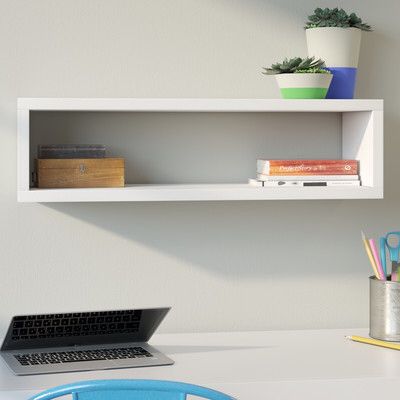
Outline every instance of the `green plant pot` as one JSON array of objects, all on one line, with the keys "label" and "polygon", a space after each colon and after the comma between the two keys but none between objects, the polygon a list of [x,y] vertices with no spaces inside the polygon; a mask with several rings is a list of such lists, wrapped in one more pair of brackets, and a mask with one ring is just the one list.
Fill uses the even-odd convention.
[{"label": "green plant pot", "polygon": [[332,78],[332,74],[304,73],[293,73],[289,74],[280,74],[275,76],[280,89],[282,97],[285,99],[324,99],[328,91]]}]

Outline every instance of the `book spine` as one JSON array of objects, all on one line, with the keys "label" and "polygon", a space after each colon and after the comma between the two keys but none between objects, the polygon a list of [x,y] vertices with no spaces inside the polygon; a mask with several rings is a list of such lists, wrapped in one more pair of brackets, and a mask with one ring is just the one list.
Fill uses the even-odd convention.
[{"label": "book spine", "polygon": [[337,187],[360,186],[360,180],[353,181],[262,181],[263,187],[302,187],[330,187],[335,186]]},{"label": "book spine", "polygon": [[299,180],[304,180],[323,181],[327,180],[331,181],[356,180],[360,179],[358,175],[292,175],[294,176],[286,175],[268,175],[259,173],[256,175],[258,180],[263,181],[277,181],[284,180],[288,181]]},{"label": "book spine", "polygon": [[264,186],[264,182],[256,179],[250,178],[248,180],[248,184],[252,186],[258,187],[262,187]]},{"label": "book spine", "polygon": [[276,175],[289,175],[293,176],[298,175],[354,175],[358,174],[358,160],[257,160],[257,172],[260,173],[271,176]]}]

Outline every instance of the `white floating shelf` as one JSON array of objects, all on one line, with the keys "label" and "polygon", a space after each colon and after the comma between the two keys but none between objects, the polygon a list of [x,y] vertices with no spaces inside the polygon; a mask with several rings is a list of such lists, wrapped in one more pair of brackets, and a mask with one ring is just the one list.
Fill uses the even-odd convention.
[{"label": "white floating shelf", "polygon": [[374,189],[370,187],[347,187],[339,188],[331,187],[267,188],[255,187],[245,184],[207,184],[183,185],[128,185],[123,188],[69,189],[33,189],[27,192],[19,192],[19,201],[26,202],[105,202],[158,201],[197,201],[262,200],[280,200],[301,199],[305,200],[318,199],[339,199],[370,198],[374,195]]},{"label": "white floating shelf", "polygon": [[182,98],[178,99],[164,98],[153,99],[127,98],[19,98],[18,103],[18,109],[34,111],[120,111],[137,112],[141,111],[158,112],[330,112],[383,111],[383,100],[369,99],[341,100],[311,100],[259,99],[208,99],[200,98],[188,99]]},{"label": "white floating shelf", "polygon": [[[23,98],[18,100],[18,202],[100,202],[137,201],[203,201],[226,200],[249,200],[372,199],[383,198],[383,100],[358,99],[354,100],[294,100],[272,99],[183,99],[77,98]],[[363,186],[357,187],[320,187],[270,188],[253,187],[246,184],[196,184],[128,185],[122,188],[86,189],[42,189],[30,188],[30,167],[31,163],[30,140],[30,114],[37,111],[54,111],[117,112],[121,111],[132,112],[150,112],[154,113],[167,112],[218,112],[297,113],[333,112],[341,114],[342,128],[342,158],[360,160],[360,175]]]}]

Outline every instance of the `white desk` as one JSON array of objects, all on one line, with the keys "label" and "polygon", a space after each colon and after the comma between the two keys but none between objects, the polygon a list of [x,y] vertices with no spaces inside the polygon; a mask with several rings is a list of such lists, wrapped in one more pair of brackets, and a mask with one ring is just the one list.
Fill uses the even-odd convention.
[{"label": "white desk", "polygon": [[46,388],[79,380],[131,378],[177,380],[208,386],[228,393],[242,400],[280,399],[325,399],[375,399],[398,395],[399,389],[400,365],[400,352],[357,343],[346,340],[343,336],[351,334],[367,335],[367,331],[358,329],[340,330],[289,331],[189,334],[170,334],[156,335],[151,343],[175,360],[175,365],[171,366],[32,376],[18,377],[12,374],[3,362],[0,362],[0,400],[25,400],[31,395]]}]

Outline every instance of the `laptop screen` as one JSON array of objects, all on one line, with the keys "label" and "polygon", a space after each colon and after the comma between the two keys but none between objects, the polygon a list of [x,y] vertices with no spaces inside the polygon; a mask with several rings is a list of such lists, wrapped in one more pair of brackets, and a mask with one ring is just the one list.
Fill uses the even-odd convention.
[{"label": "laptop screen", "polygon": [[138,309],[103,311],[51,314],[28,315],[14,316],[11,321],[7,334],[0,350],[13,350],[31,348],[58,347],[81,345],[139,342],[147,342],[171,308],[154,308],[152,309]]}]

